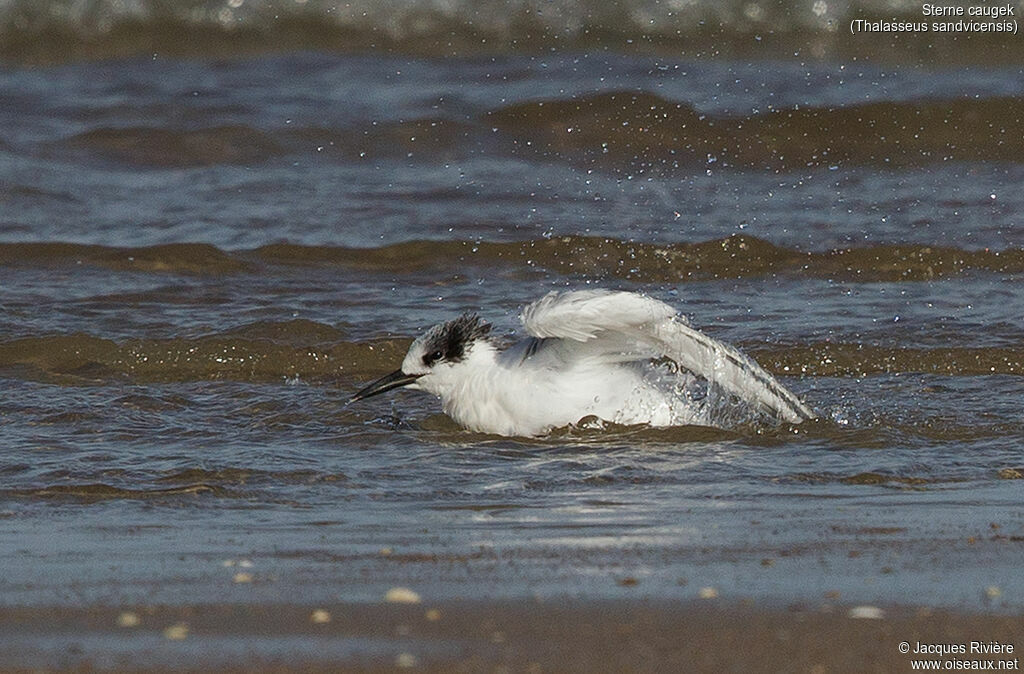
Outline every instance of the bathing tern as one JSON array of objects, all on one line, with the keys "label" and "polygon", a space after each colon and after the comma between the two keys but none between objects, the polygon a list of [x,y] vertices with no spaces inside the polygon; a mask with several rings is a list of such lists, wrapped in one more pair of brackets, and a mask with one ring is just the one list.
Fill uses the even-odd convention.
[{"label": "bathing tern", "polygon": [[[491,326],[471,312],[431,328],[412,343],[399,369],[368,385],[353,396],[350,403],[401,387],[432,393],[440,399],[445,413],[469,430],[508,436],[537,436],[591,417],[623,425],[644,424],[653,426],[718,425],[706,408],[708,388],[715,387],[777,422],[798,423],[816,416],[809,408],[754,361],[735,348],[697,331],[670,305],[638,293],[592,289],[550,293],[526,307],[519,317],[528,336],[504,347],[490,334]],[[694,382],[705,384],[704,394]]]}]

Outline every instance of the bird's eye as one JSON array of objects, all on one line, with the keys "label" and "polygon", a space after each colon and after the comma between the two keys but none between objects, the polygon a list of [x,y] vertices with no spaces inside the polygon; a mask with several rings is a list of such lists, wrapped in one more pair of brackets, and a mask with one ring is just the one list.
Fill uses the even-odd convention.
[{"label": "bird's eye", "polygon": [[439,360],[443,357],[443,353],[439,350],[436,350],[425,356],[423,360],[426,365],[430,365],[435,362]]}]

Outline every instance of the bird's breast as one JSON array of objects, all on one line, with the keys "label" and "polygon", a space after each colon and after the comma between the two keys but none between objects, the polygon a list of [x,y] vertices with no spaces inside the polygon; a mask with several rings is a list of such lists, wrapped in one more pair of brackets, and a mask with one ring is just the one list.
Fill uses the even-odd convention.
[{"label": "bird's breast", "polygon": [[611,422],[638,423],[648,420],[630,412],[632,398],[636,398],[644,383],[630,368],[603,367],[561,370],[521,367],[496,367],[465,378],[442,399],[445,412],[459,424],[475,431],[505,435],[533,436],[542,434],[552,429],[573,424],[588,416],[596,416]]}]

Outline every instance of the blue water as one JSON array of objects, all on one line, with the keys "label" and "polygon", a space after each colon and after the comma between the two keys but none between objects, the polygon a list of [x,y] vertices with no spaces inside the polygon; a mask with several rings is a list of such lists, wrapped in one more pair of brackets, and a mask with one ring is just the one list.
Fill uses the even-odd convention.
[{"label": "blue water", "polygon": [[[688,599],[713,586],[722,598],[772,603],[876,602],[1019,612],[1024,591],[1019,565],[1024,518],[1020,505],[1022,426],[1021,163],[971,159],[961,147],[895,154],[921,131],[843,141],[847,159],[788,164],[776,155],[746,156],[728,137],[774,110],[815,109],[821,125],[864,103],[891,104],[896,117],[967,96],[1003,111],[1021,97],[1024,80],[1017,65],[934,66],[806,59],[697,59],[583,50],[440,58],[403,53],[312,51],[178,58],[161,54],[0,70],[0,446],[0,605],[131,605],[149,603],[378,601],[392,585],[410,586],[427,599],[555,597]],[[457,428],[429,397],[405,393],[346,406],[355,389],[395,367],[412,336],[465,310],[480,311],[503,334],[516,330],[518,309],[550,289],[590,285],[642,291],[675,305],[699,327],[750,352],[820,413],[821,420],[798,428],[730,433],[693,429],[565,429],[538,441],[479,436]],[[509,110],[541,101],[610,105],[600,94],[625,89],[684,105],[722,127],[726,153],[686,161],[642,156],[630,129],[656,123],[640,112],[604,112],[572,121],[591,136],[580,142],[536,105],[518,119]],[[660,247],[709,242],[719,252],[656,267]],[[977,119],[959,145],[986,144],[1005,119]],[[763,258],[728,247],[733,234],[781,248]],[[828,266],[830,251],[871,248],[856,264]],[[254,582],[233,582],[243,559]],[[876,149],[876,160],[857,155],[859,145]],[[794,131],[813,133],[814,119]]]}]

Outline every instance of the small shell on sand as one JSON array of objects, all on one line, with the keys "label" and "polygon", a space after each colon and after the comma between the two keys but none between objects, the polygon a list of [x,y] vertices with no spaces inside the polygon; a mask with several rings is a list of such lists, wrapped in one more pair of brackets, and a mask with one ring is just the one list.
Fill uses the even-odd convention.
[{"label": "small shell on sand", "polygon": [[418,666],[418,660],[415,655],[408,653],[400,653],[395,660],[396,667],[401,668],[412,668]]},{"label": "small shell on sand", "polygon": [[425,613],[425,619],[430,622],[436,622],[440,620],[441,616],[441,612],[437,609],[428,609]]},{"label": "small shell on sand", "polygon": [[163,634],[166,639],[171,640],[183,640],[189,635],[189,627],[187,623],[179,622],[164,629]]},{"label": "small shell on sand", "polygon": [[699,590],[698,595],[702,599],[713,599],[718,598],[719,594],[716,588],[712,587],[704,587]]},{"label": "small shell on sand", "polygon": [[117,619],[117,624],[119,627],[130,628],[138,626],[141,622],[140,617],[135,612],[128,611],[120,613]]},{"label": "small shell on sand", "polygon": [[985,588],[985,595],[988,599],[992,600],[1000,598],[1002,595],[1001,589],[997,586],[992,585]]},{"label": "small shell on sand", "polygon": [[326,609],[315,609],[310,615],[310,621],[315,624],[323,624],[331,622],[331,615]]},{"label": "small shell on sand", "polygon": [[848,617],[855,619],[883,619],[886,613],[880,608],[868,605],[854,606],[848,612]]},{"label": "small shell on sand", "polygon": [[246,572],[239,572],[234,574],[233,579],[233,583],[249,583],[253,582],[254,578],[253,574]]},{"label": "small shell on sand", "polygon": [[396,603],[417,604],[421,602],[421,598],[419,594],[412,590],[404,587],[393,587],[386,592],[385,597],[385,601],[391,603]]}]

